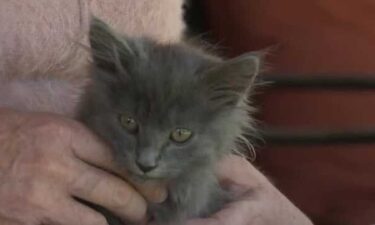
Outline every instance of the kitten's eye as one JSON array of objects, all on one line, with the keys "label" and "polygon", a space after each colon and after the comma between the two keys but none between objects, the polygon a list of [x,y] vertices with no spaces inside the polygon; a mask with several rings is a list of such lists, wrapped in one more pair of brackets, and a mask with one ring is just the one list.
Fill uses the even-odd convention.
[{"label": "kitten's eye", "polygon": [[171,133],[171,139],[175,142],[179,143],[183,143],[187,141],[191,138],[193,132],[187,129],[179,128],[175,130]]},{"label": "kitten's eye", "polygon": [[138,123],[131,117],[125,114],[124,115],[120,115],[120,117],[119,119],[122,126],[126,129],[131,132],[136,132],[138,129]]}]

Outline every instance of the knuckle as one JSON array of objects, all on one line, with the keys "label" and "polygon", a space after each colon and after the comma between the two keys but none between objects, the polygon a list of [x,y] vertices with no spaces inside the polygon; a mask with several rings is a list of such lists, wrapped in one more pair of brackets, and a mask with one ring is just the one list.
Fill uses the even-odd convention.
[{"label": "knuckle", "polygon": [[53,157],[44,156],[43,159],[40,159],[39,164],[35,166],[36,175],[45,177],[50,180],[60,180],[64,180],[69,170],[69,166],[66,160],[51,158]]},{"label": "knuckle", "polygon": [[69,128],[65,122],[59,120],[48,118],[44,118],[46,119],[42,119],[37,125],[35,129],[39,134],[49,136],[47,137],[55,136],[57,133],[58,135],[68,130],[69,130]]},{"label": "knuckle", "polygon": [[86,131],[84,126],[78,122],[73,120],[62,118],[54,118],[48,117],[41,120],[39,124],[37,124],[36,128],[36,132],[39,138],[43,138],[47,142],[57,142],[63,144],[69,143],[74,136],[79,136]]},{"label": "knuckle", "polygon": [[63,135],[67,133],[65,132],[71,132],[78,128],[79,123],[76,121],[62,117],[54,115],[47,114],[43,114],[30,118],[23,127],[30,133],[37,135],[41,135],[46,136],[52,138],[58,136],[65,136]]}]

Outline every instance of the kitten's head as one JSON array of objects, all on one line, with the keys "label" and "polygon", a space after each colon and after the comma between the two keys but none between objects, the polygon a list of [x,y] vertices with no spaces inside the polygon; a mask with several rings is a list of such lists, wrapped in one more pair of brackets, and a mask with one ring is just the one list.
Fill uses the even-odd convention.
[{"label": "kitten's head", "polygon": [[259,58],[253,54],[247,54],[225,61],[183,44],[162,45],[146,39],[133,39],[115,34],[104,22],[94,19],[91,26],[90,37],[94,63],[93,76],[93,83],[88,89],[82,105],[81,119],[92,129],[105,139],[111,146],[118,162],[134,174],[144,178],[169,179],[193,170],[211,166],[224,154],[228,153],[235,145],[236,140],[248,125],[249,118],[245,101],[259,67]]}]

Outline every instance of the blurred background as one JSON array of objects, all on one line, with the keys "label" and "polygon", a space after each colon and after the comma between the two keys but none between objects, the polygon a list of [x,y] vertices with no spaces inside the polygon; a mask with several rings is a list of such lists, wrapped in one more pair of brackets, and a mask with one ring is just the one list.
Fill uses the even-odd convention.
[{"label": "blurred background", "polygon": [[264,141],[259,143],[255,163],[273,182],[277,187],[299,207],[318,225],[354,225],[375,224],[375,37],[375,2],[371,0],[314,0],[310,1],[292,0],[275,1],[267,0],[189,0],[185,7],[185,19],[188,25],[187,34],[191,37],[198,37],[216,46],[220,46],[218,52],[229,57],[249,51],[271,48],[266,58],[267,70],[262,76],[262,80],[270,83],[258,90],[254,97],[259,111],[256,115]]}]

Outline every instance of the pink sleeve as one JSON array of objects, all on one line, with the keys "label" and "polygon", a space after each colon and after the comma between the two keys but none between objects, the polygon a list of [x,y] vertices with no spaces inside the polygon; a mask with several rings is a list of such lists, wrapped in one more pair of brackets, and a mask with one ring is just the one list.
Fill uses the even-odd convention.
[{"label": "pink sleeve", "polygon": [[167,0],[159,1],[137,0],[108,0],[104,1],[94,0],[19,0],[15,1],[0,1],[0,79],[24,76],[44,76],[64,77],[64,79],[75,79],[84,76],[88,53],[76,43],[86,43],[85,36],[88,30],[90,14],[98,16],[112,25],[117,29],[132,35],[147,35],[162,41],[175,41],[179,39],[184,28],[182,18],[182,0]]}]

